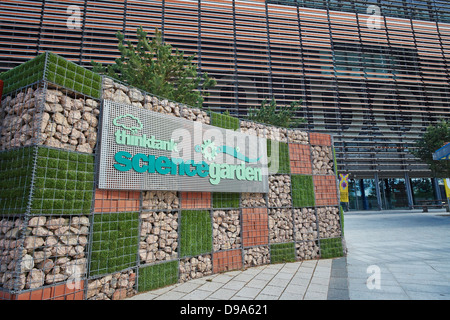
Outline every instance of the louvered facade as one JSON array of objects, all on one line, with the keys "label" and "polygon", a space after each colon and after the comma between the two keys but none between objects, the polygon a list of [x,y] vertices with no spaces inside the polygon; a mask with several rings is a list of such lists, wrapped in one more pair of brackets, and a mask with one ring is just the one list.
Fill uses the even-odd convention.
[{"label": "louvered facade", "polygon": [[[0,4],[0,30],[1,40],[0,71],[7,70],[45,51],[52,51],[84,66],[90,66],[90,60],[106,63],[114,61],[117,56],[116,31],[124,32],[128,39],[133,39],[137,27],[141,25],[151,33],[155,28],[162,30],[165,41],[188,54],[195,54],[199,70],[214,77],[218,84],[207,98],[203,107],[214,111],[229,110],[232,114],[245,116],[249,107],[258,107],[263,99],[274,97],[279,104],[289,104],[293,101],[303,100],[303,110],[298,116],[307,119],[306,129],[333,134],[339,171],[352,174],[356,199],[362,179],[373,181],[376,188],[377,207],[383,207],[383,182],[392,179],[403,179],[408,206],[414,202],[414,182],[411,178],[429,178],[431,174],[427,167],[419,162],[409,152],[415,141],[425,131],[427,126],[449,116],[450,87],[449,83],[450,33],[450,3],[442,0],[363,0],[359,1],[309,0],[278,1],[272,0],[229,0],[211,1],[169,0],[51,1],[3,0]],[[434,195],[440,198],[438,182],[433,180]]]}]

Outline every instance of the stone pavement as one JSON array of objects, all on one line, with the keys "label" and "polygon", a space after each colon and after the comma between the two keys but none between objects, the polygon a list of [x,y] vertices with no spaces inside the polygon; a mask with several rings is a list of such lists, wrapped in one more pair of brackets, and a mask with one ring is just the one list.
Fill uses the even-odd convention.
[{"label": "stone pavement", "polygon": [[283,264],[265,265],[244,270],[227,272],[189,281],[134,296],[129,300],[321,300],[450,300],[450,215],[443,210],[432,210],[428,213],[423,213],[419,210],[395,211],[355,212],[345,212],[344,221],[345,240],[348,252],[346,257],[333,259],[304,261]]},{"label": "stone pavement", "polygon": [[450,300],[450,215],[443,210],[431,210],[427,214],[417,210],[407,210],[402,211],[348,212],[344,214],[344,223],[345,237],[348,249],[347,261],[349,294],[350,300]]},{"label": "stone pavement", "polygon": [[[327,300],[328,296],[332,299],[348,298],[346,279],[343,284],[342,279],[345,265],[345,259],[333,266],[338,259],[326,259],[280,264],[272,264],[255,267],[240,271],[232,271],[220,274],[216,274],[144,293],[134,296],[128,300]],[[329,280],[336,277],[335,282]]]}]

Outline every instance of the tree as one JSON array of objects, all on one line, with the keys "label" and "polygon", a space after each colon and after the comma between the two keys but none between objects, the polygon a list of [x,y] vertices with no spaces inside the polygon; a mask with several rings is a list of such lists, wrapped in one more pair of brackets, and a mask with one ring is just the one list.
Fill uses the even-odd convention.
[{"label": "tree", "polygon": [[181,52],[177,49],[173,50],[172,46],[163,42],[161,32],[156,29],[152,39],[148,38],[148,33],[144,31],[142,27],[137,28],[137,44],[135,45],[130,41],[125,42],[125,37],[121,32],[117,32],[116,36],[119,42],[118,46],[121,56],[115,60],[115,64],[105,66],[92,60],[93,71],[104,74],[150,93],[154,95],[191,106],[196,107],[202,107],[204,97],[209,95],[206,90],[215,86],[217,81],[209,77],[207,73],[199,75],[197,71],[197,66],[193,61],[195,55],[185,57],[183,52]]},{"label": "tree", "polygon": [[294,127],[301,123],[307,122],[303,118],[297,119],[294,118],[296,112],[300,110],[302,101],[295,101],[290,104],[290,106],[286,106],[278,107],[276,102],[274,98],[268,103],[266,99],[263,100],[260,108],[253,108],[249,109],[248,114],[248,119],[253,121],[272,125],[282,127]]},{"label": "tree", "polygon": [[442,119],[439,123],[434,126],[429,126],[422,138],[416,141],[415,148],[411,153],[429,165],[435,177],[447,178],[450,177],[450,160],[433,160],[432,156],[434,152],[445,145],[445,143],[450,142],[450,123]]}]

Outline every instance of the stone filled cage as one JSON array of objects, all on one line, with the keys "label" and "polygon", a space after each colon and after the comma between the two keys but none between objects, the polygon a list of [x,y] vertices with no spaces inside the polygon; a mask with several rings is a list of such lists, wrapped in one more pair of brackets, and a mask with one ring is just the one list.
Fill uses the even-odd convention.
[{"label": "stone filled cage", "polygon": [[[55,54],[47,52],[32,60],[0,75],[4,85],[0,114],[0,299],[29,300],[61,299],[66,300],[118,300],[143,292],[212,274],[266,264],[343,256],[342,212],[339,203],[332,137],[328,135],[276,127],[235,118],[231,116],[194,108],[155,96],[110,78],[98,75]],[[97,188],[97,140],[103,99],[141,107],[150,110],[260,137],[267,139],[269,159],[273,165],[269,177],[269,194],[239,193],[101,190]]]}]

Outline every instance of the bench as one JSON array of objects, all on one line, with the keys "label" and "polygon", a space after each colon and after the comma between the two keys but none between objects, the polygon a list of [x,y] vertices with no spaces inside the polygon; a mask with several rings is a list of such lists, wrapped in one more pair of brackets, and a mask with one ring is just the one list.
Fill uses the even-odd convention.
[{"label": "bench", "polygon": [[415,207],[422,208],[423,210],[423,212],[428,212],[428,209],[431,208],[443,208],[445,207],[447,212],[450,212],[449,204],[448,204],[447,200],[419,200],[417,205],[413,205],[413,208],[417,208]]}]

